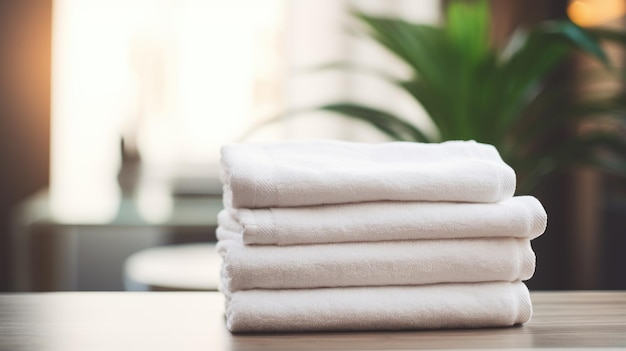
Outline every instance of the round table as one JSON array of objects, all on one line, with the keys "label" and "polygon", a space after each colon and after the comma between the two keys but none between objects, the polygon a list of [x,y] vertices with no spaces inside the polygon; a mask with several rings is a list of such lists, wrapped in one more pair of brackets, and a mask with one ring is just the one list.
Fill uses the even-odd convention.
[{"label": "round table", "polygon": [[136,291],[187,291],[191,290],[206,291],[212,291],[217,290],[220,274],[221,258],[217,252],[213,243],[189,244],[165,246],[146,249],[136,252],[126,260],[124,268],[125,290]]}]

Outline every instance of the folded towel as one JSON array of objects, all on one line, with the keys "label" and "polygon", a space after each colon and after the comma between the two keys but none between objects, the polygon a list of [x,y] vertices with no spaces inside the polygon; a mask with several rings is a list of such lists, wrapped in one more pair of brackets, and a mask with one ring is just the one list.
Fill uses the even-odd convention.
[{"label": "folded towel", "polygon": [[423,286],[316,289],[282,290],[251,290],[237,292],[227,295],[226,318],[227,328],[233,332],[265,332],[374,330],[499,327],[525,323],[532,317],[532,307],[529,293],[524,283],[493,282],[489,283],[457,284],[444,284]]},{"label": "folded towel", "polygon": [[219,225],[231,232],[239,234],[244,244],[281,245],[312,244],[401,240],[492,237],[520,237],[535,238],[544,232],[547,219],[546,213],[541,204],[536,198],[529,196],[519,196],[497,203],[406,202],[376,202],[285,208],[257,209],[230,209],[221,211],[218,217]]},{"label": "folded towel", "polygon": [[297,141],[266,144],[236,144],[222,147],[222,179],[224,191],[224,202],[227,207],[248,208],[284,207],[387,200],[408,201],[434,201],[497,202],[512,196],[515,189],[515,175],[513,170],[504,163],[493,146],[469,141],[452,141],[439,144],[428,144],[405,142],[395,142],[376,144],[367,144],[336,141]]},{"label": "folded towel", "polygon": [[223,288],[230,291],[253,289],[279,289],[359,286],[412,285],[442,283],[527,280],[534,274],[535,258],[528,239],[494,238],[490,239],[460,239],[405,241],[366,243],[348,243],[321,245],[275,246],[248,246],[234,240],[220,240],[216,246],[223,258],[221,281]]}]

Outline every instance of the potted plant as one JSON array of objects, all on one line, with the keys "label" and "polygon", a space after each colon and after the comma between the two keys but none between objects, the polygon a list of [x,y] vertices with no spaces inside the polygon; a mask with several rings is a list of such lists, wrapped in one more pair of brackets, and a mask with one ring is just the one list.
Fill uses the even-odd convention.
[{"label": "potted plant", "polygon": [[[619,94],[594,96],[590,99],[574,100],[568,87],[545,85],[546,78],[575,51],[580,51],[604,65],[605,71],[616,72],[600,44],[604,39],[625,43],[626,34],[611,31],[584,29],[569,21],[543,22],[525,32],[521,31],[504,47],[492,47],[489,42],[490,18],[486,0],[472,3],[452,1],[447,8],[445,25],[441,27],[407,22],[403,20],[355,13],[366,34],[409,67],[412,74],[407,78],[395,78],[375,70],[367,69],[409,95],[425,109],[438,131],[436,136],[429,135],[401,116],[366,105],[349,102],[336,102],[313,108],[336,113],[366,122],[394,140],[433,142],[448,140],[474,140],[495,145],[505,161],[514,168],[518,176],[518,194],[530,193],[545,176],[557,170],[582,164],[598,167],[603,170],[626,175],[626,140],[624,136],[625,101]],[[345,62],[326,66],[335,69],[364,69]],[[584,124],[589,130],[583,133],[576,131],[577,127]],[[555,132],[561,132],[559,142],[552,142]],[[286,116],[300,115],[300,111]],[[622,76],[611,74],[618,79]]]}]

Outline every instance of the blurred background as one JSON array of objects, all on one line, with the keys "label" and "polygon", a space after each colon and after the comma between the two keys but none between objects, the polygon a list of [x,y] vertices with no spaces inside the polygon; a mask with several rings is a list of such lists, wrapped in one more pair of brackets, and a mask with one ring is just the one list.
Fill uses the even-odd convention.
[{"label": "blurred background", "polygon": [[[371,76],[339,70],[311,72],[311,68],[331,62],[346,61],[384,68],[401,77],[407,69],[369,38],[354,33],[353,10],[434,25],[442,24],[448,1],[436,0],[235,0],[229,1],[207,0],[0,0],[0,291],[108,290],[145,289],[141,278],[155,273],[184,280],[167,260],[184,260],[190,279],[214,279],[205,267],[217,267],[210,251],[163,252],[149,249],[179,245],[189,248],[215,241],[216,214],[221,208],[221,186],[219,182],[219,145],[236,141],[253,126],[286,111],[338,100],[362,101],[403,114],[426,131],[434,128],[425,111],[408,97]],[[626,289],[626,214],[626,186],[623,178],[584,167],[554,173],[532,191],[548,209],[548,231],[532,243],[538,258],[537,272],[528,285],[532,289]],[[581,26],[601,26],[623,29],[626,2],[621,0],[491,0],[491,42],[504,44],[518,28],[549,19],[570,19]],[[341,118],[327,112],[315,112],[258,129],[247,140],[326,138],[372,142],[388,140],[384,135],[365,123]],[[585,72],[573,57],[549,78],[554,82],[570,82]],[[137,258],[140,252],[152,252],[143,259],[157,268],[145,268]],[[622,53],[606,48],[614,62],[623,63]],[[620,94],[623,87],[619,83],[608,88]]]}]

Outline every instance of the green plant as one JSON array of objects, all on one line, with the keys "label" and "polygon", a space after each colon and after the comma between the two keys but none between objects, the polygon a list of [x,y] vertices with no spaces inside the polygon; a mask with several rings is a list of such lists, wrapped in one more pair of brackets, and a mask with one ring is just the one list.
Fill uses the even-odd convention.
[{"label": "green plant", "polygon": [[[505,161],[515,169],[518,175],[518,193],[530,192],[544,176],[556,170],[581,164],[595,166],[608,171],[626,174],[626,142],[623,134],[625,103],[619,93],[608,96],[594,96],[588,99],[572,99],[571,88],[561,85],[546,85],[546,78],[576,50],[581,51],[601,63],[612,78],[621,79],[609,62],[600,44],[603,39],[626,44],[625,35],[619,32],[584,29],[569,21],[543,22],[518,36],[502,48],[493,47],[489,44],[490,22],[487,1],[472,3],[452,1],[448,7],[445,26],[440,27],[411,23],[400,20],[356,13],[368,36],[407,65],[413,74],[407,79],[397,79],[384,74],[375,73],[408,94],[427,111],[438,131],[436,136],[429,135],[403,118],[367,105],[345,102],[327,104],[314,109],[329,111],[366,122],[395,140],[434,142],[446,140],[474,140],[495,145]],[[362,69],[348,64],[333,64],[325,68]],[[582,133],[577,130],[580,125],[592,126],[592,130]]]}]

